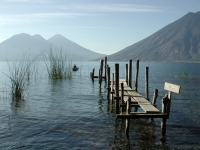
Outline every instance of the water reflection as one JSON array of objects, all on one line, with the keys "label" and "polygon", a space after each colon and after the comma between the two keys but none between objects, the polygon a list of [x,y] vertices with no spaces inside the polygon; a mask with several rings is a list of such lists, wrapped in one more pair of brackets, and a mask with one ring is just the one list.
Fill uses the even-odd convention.
[{"label": "water reflection", "polygon": [[26,102],[25,100],[12,100],[11,106],[11,110],[14,112],[16,112],[20,109],[21,109],[25,108]]},{"label": "water reflection", "polygon": [[158,141],[161,139],[158,139],[158,135],[156,135],[155,130],[156,127],[155,122],[149,119],[131,119],[130,125],[130,129],[128,137],[125,133],[125,120],[120,120],[122,119],[118,120],[115,120],[114,127],[114,135],[112,140],[110,140],[108,145],[113,149],[163,149],[170,149],[170,147],[165,144],[167,143],[160,141],[160,144]]}]

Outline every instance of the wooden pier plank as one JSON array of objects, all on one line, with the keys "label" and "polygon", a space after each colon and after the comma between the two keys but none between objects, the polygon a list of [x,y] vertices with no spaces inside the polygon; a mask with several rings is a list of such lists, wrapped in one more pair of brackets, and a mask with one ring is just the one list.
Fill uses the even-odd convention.
[{"label": "wooden pier plank", "polygon": [[137,92],[131,89],[132,90],[126,90],[128,94],[129,93],[130,96],[135,97],[142,97],[142,95],[141,95]]},{"label": "wooden pier plank", "polygon": [[168,116],[168,114],[166,113],[155,113],[157,114],[149,113],[144,113],[132,112],[129,114],[124,113],[120,114],[118,114],[117,113],[116,118],[167,118]]},{"label": "wooden pier plank", "polygon": [[[160,111],[155,107],[146,99],[144,97],[134,90],[133,90],[129,87],[125,85],[124,88],[124,101],[126,102],[129,96],[131,97],[131,103],[134,104],[139,104],[139,106],[143,109],[145,113],[160,113]],[[120,80],[120,83],[125,83],[126,85],[126,82],[122,82],[123,80],[124,79]],[[121,97],[121,94],[120,95]]]},{"label": "wooden pier plank", "polygon": [[134,97],[135,100],[140,104],[150,104],[150,102],[143,97]]},{"label": "wooden pier plank", "polygon": [[[132,91],[132,89],[130,87],[126,86],[124,86],[124,91]],[[121,87],[119,87],[119,91],[121,91]]]},{"label": "wooden pier plank", "polygon": [[147,113],[159,113],[160,111],[149,102],[149,101],[142,97],[134,97],[134,98],[138,103],[143,110]]},{"label": "wooden pier plank", "polygon": [[[132,96],[131,98],[131,103],[134,104],[138,104],[138,103]],[[126,102],[127,101],[129,96],[124,96],[124,101]]]},{"label": "wooden pier plank", "polygon": [[159,113],[160,111],[155,107],[151,104],[140,104],[142,103],[139,104],[141,108],[146,112],[144,113]]},{"label": "wooden pier plank", "polygon": [[[125,90],[124,93],[124,101],[126,102],[127,101],[129,96],[130,96]],[[138,103],[132,96],[131,99],[131,103],[138,104]],[[121,97],[121,93],[119,93],[120,98]]]},{"label": "wooden pier plank", "polygon": [[[137,104],[143,109],[145,114],[154,113],[161,113],[157,108],[153,106],[150,102],[137,92],[130,87],[129,87],[125,81],[125,79],[119,79],[119,84],[123,83],[124,85],[124,99],[125,103],[127,101],[129,96],[131,97],[131,103],[133,104]],[[119,90],[121,90],[121,86],[119,86]],[[121,94],[120,95],[121,97]]]}]

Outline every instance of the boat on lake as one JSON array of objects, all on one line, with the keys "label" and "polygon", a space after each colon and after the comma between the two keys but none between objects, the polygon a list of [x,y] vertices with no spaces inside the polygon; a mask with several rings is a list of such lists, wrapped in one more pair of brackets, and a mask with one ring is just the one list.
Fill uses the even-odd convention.
[{"label": "boat on lake", "polygon": [[72,71],[78,71],[79,68],[75,65],[74,65],[72,69]]}]

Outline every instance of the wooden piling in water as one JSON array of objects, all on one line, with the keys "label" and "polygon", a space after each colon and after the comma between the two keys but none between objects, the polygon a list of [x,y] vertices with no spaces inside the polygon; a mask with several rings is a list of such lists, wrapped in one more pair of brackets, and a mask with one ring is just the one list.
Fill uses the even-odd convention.
[{"label": "wooden piling in water", "polygon": [[103,67],[103,59],[101,59],[100,62],[99,76],[99,88],[101,88],[102,81]]},{"label": "wooden piling in water", "polygon": [[153,97],[152,101],[152,105],[156,107],[156,101],[158,94],[158,89],[156,89],[155,88]]},{"label": "wooden piling in water", "polygon": [[109,65],[107,63],[106,68],[106,73],[105,77],[106,81],[106,86],[107,88],[109,83],[110,84],[109,82],[108,84],[108,69]]},{"label": "wooden piling in water", "polygon": [[94,67],[91,73],[90,71],[90,76],[92,79],[93,81],[94,77],[94,73],[95,69]]},{"label": "wooden piling in water", "polygon": [[110,68],[107,64],[107,70],[106,71],[107,75],[106,80],[107,78],[107,100],[111,99],[110,98],[110,90],[111,92],[110,83]]},{"label": "wooden piling in water", "polygon": [[107,57],[104,58],[105,65],[104,69],[105,67],[105,72],[104,70],[105,74],[105,81],[108,81],[106,79],[107,75],[106,77],[107,73]]},{"label": "wooden piling in water", "polygon": [[[169,113],[168,110],[168,109],[170,106],[169,105],[169,101],[167,93],[163,98],[162,101],[162,113]],[[161,132],[162,136],[165,136],[166,132],[166,118],[162,118],[161,123]]]},{"label": "wooden piling in water", "polygon": [[120,92],[121,98],[121,102],[124,103],[124,84],[122,83],[120,84],[121,88],[121,94]]},{"label": "wooden piling in water", "polygon": [[[126,113],[127,115],[130,114],[131,110],[131,97],[129,96],[127,101],[126,104],[127,102]],[[128,137],[129,134],[129,130],[130,122],[130,118],[126,118],[126,123],[125,132]]]},{"label": "wooden piling in water", "polygon": [[149,86],[147,85],[149,85],[148,81],[148,77],[149,67],[146,67],[145,70],[145,97],[149,102]]},{"label": "wooden piling in water", "polygon": [[134,89],[137,93],[138,91],[138,80],[139,66],[139,60],[136,61],[136,66],[135,79],[134,83],[135,87],[135,89]]},{"label": "wooden piling in water", "polygon": [[[124,83],[121,83],[120,86],[121,86],[121,90],[120,94],[121,98],[120,97],[121,101],[121,104],[123,104],[125,103],[124,98]],[[123,105],[122,105],[120,109],[121,109],[121,113],[124,112],[124,108]]]},{"label": "wooden piling in water", "polygon": [[119,64],[116,63],[115,66],[115,101],[116,113],[118,113],[119,109]]},{"label": "wooden piling in water", "polygon": [[132,60],[129,60],[128,69],[128,85],[131,89],[132,87]]},{"label": "wooden piling in water", "polygon": [[128,85],[128,64],[125,64],[125,81]]},{"label": "wooden piling in water", "polygon": [[112,73],[111,84],[111,93],[110,91],[111,95],[111,99],[112,101],[111,102],[113,103],[114,96],[113,98],[114,90],[114,73]]}]

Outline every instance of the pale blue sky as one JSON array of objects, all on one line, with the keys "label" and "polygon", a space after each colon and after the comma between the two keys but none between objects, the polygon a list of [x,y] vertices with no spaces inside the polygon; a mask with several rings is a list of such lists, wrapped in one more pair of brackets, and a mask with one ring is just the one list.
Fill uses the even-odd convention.
[{"label": "pale blue sky", "polygon": [[112,54],[149,36],[169,24],[183,16],[189,12],[195,12],[200,11],[200,0],[0,0],[0,42],[5,40],[16,34],[23,33],[27,33],[31,35],[39,34],[47,40],[56,34],[60,34],[84,47],[96,52],[107,54]]}]

